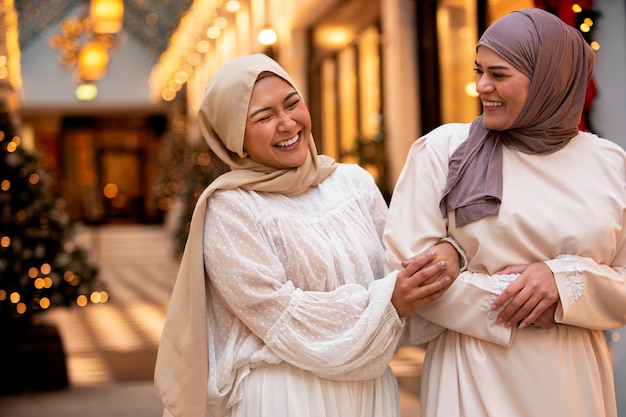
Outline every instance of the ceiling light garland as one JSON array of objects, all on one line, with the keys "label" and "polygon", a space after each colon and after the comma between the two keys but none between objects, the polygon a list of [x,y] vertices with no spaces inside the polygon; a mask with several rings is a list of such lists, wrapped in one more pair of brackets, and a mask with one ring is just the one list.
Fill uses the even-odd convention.
[{"label": "ceiling light garland", "polygon": [[20,51],[18,39],[18,16],[14,6],[14,0],[4,0],[0,5],[0,86],[6,83],[12,90],[20,90],[22,85],[20,59]]},{"label": "ceiling light garland", "polygon": [[[176,31],[172,35],[168,49],[163,53],[151,72],[150,81],[152,100],[157,103],[162,100],[169,101],[173,100],[193,71],[194,66],[202,59],[197,53],[206,53],[210,48],[210,42],[219,38],[228,23],[228,19],[219,15],[219,9],[223,7],[230,13],[236,13],[239,9],[240,5],[237,0],[194,0],[193,4],[181,19]],[[212,23],[207,30],[207,21]]]}]

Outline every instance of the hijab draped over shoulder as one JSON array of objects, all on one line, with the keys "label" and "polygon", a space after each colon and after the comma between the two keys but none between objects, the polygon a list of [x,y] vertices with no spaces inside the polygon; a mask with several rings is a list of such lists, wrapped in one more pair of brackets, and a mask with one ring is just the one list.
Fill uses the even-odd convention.
[{"label": "hijab draped over shoulder", "polygon": [[309,138],[309,154],[304,164],[294,169],[280,170],[262,165],[251,160],[243,149],[244,135],[251,93],[257,79],[262,72],[271,72],[284,79],[300,93],[286,71],[273,60],[261,53],[237,58],[222,66],[212,78],[206,89],[199,113],[201,131],[213,152],[230,167],[231,171],[221,175],[208,186],[198,200],[192,218],[190,230],[169,307],[160,343],[155,370],[155,387],[165,406],[164,416],[189,417],[204,417],[206,409],[208,373],[206,290],[203,251],[203,233],[207,201],[215,190],[241,188],[249,190],[280,193],[287,195],[297,195],[318,184],[333,172],[337,164],[332,158],[317,154],[313,136]]},{"label": "hijab draped over shoulder", "polygon": [[502,57],[531,80],[525,104],[512,126],[508,130],[498,131],[486,129],[480,115],[471,124],[468,137],[451,156],[447,181],[440,207],[444,217],[450,211],[455,211],[456,226],[460,227],[481,218],[498,214],[502,195],[502,170],[503,146],[510,146],[522,152],[533,154],[545,154],[554,152],[564,147],[578,132],[578,126],[582,114],[586,89],[591,77],[595,57],[593,51],[578,31],[564,23],[557,17],[540,9],[525,9],[510,13],[496,21],[484,32],[477,45],[488,47]]}]

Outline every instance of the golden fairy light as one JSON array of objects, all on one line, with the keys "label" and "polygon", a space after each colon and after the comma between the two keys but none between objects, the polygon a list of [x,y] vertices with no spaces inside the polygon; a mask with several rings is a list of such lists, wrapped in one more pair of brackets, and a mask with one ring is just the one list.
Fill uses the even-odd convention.
[{"label": "golden fairy light", "polygon": [[259,32],[258,37],[259,42],[263,45],[267,45],[267,46],[275,44],[277,40],[277,35],[274,29],[268,26],[269,27],[265,27]]},{"label": "golden fairy light", "polygon": [[45,297],[44,297],[40,300],[39,301],[39,305],[42,309],[46,309],[50,307],[51,303],[49,298]]},{"label": "golden fairy light", "polygon": [[[187,61],[189,56],[196,50],[200,53],[204,53],[210,50],[210,44],[220,37],[228,22],[228,17],[218,15],[218,11],[223,5],[223,0],[194,0],[188,11],[181,19],[178,26],[172,35],[167,49],[160,57],[157,63],[152,69],[150,77],[151,99],[156,102],[161,101],[171,101],[177,96],[177,91],[170,86],[170,82],[176,74]],[[224,5],[226,12],[235,13],[240,9],[239,1],[231,0]],[[191,65],[186,73],[191,74],[195,66]],[[194,65],[199,65],[200,61],[194,61]]]},{"label": "golden fairy light", "polygon": [[22,87],[20,57],[20,50],[18,36],[18,15],[14,6],[14,0],[3,0],[0,4],[0,34],[0,38],[5,41],[0,43],[0,84],[6,81],[13,90],[18,90]]},{"label": "golden fairy light", "polygon": [[84,295],[79,295],[76,300],[77,305],[81,307],[83,307],[87,305],[88,303],[88,298]]}]

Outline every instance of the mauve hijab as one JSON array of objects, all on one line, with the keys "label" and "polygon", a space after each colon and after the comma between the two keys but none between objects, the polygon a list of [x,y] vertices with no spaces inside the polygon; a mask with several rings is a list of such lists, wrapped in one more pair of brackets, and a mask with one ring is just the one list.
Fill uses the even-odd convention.
[{"label": "mauve hijab", "polygon": [[510,146],[522,152],[532,154],[548,154],[563,148],[578,132],[578,126],[582,113],[586,88],[591,78],[595,56],[593,51],[578,31],[562,22],[558,17],[540,9],[524,9],[506,15],[495,22],[484,32],[477,45],[488,47],[531,79],[525,104],[513,125],[508,130],[500,131],[486,129],[480,115],[471,124],[468,137],[455,151],[450,159],[448,177],[440,207],[444,216],[455,209],[456,226],[460,227],[484,217],[498,214],[502,195],[502,146]]}]

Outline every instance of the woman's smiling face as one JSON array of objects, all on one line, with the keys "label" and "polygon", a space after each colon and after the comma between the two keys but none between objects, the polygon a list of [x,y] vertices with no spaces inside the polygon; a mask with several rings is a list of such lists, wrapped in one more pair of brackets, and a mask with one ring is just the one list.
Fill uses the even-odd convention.
[{"label": "woman's smiling face", "polygon": [[484,46],[479,46],[476,54],[475,69],[477,74],[476,89],[480,96],[483,107],[483,124],[489,129],[501,131],[510,128],[517,119],[525,103],[531,80],[493,50]]},{"label": "woman's smiling face", "polygon": [[244,139],[244,149],[252,160],[263,165],[278,169],[289,169],[298,167],[304,163],[309,152],[309,142],[311,134],[311,118],[308,109],[295,89],[288,82],[272,73],[263,73],[258,78],[253,89],[248,109]]}]

